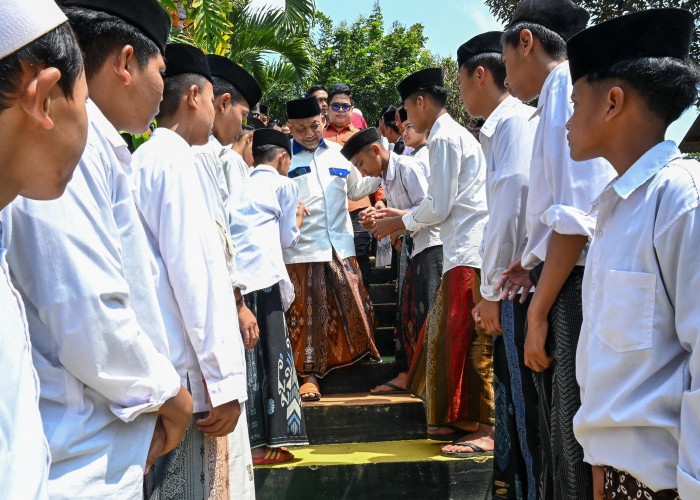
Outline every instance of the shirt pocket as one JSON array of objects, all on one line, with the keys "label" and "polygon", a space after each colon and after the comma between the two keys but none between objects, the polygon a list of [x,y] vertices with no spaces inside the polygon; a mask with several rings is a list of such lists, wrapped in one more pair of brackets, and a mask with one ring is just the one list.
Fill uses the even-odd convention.
[{"label": "shirt pocket", "polygon": [[608,347],[617,352],[628,352],[652,348],[656,282],[657,278],[655,274],[609,270],[605,276],[604,288],[606,293],[601,309],[593,314],[599,314],[596,334]]}]

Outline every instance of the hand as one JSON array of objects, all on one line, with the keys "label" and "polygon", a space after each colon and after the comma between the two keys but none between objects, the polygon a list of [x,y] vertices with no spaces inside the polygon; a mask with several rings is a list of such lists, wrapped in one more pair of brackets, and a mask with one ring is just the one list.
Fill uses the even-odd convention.
[{"label": "hand", "polygon": [[593,466],[592,469],[593,484],[593,488],[594,500],[603,500],[604,496],[605,474],[603,466]]},{"label": "hand", "polygon": [[303,223],[304,217],[311,215],[310,211],[302,201],[299,201],[297,205],[296,218],[296,222],[297,228],[300,228]]},{"label": "hand", "polygon": [[529,276],[529,271],[523,268],[519,259],[509,266],[502,274],[503,275],[494,288],[502,292],[500,296],[501,300],[514,300],[517,294],[521,293],[520,303],[526,303],[529,291],[532,288],[533,284]]},{"label": "hand", "polygon": [[527,330],[524,347],[524,364],[537,373],[547,370],[552,364],[555,359],[548,355],[546,349],[546,343],[549,325],[546,317],[540,317],[528,314],[528,321]]},{"label": "hand", "polygon": [[378,210],[379,210],[387,208],[387,205],[385,201],[383,200],[379,200],[375,203],[374,208]]},{"label": "hand", "polygon": [[234,430],[238,422],[241,412],[241,407],[238,401],[235,400],[216,407],[211,408],[207,417],[196,421],[198,428],[207,436],[220,437],[226,436]]},{"label": "hand", "polygon": [[182,440],[185,434],[191,418],[193,409],[193,404],[191,396],[184,386],[180,386],[180,390],[176,396],[166,401],[159,409],[157,416],[156,424],[147,457],[145,471],[146,475],[157,458],[176,448]]},{"label": "hand", "polygon": [[371,231],[372,234],[379,240],[380,240],[403,228],[403,223],[401,217],[385,217],[376,220]]},{"label": "hand", "polygon": [[401,217],[409,212],[408,211],[395,208],[391,207],[392,208],[384,208],[377,211],[377,218],[396,217]]},{"label": "hand", "polygon": [[374,222],[377,217],[377,212],[376,208],[370,207],[359,213],[359,217],[360,223],[364,229],[369,231],[373,228]]},{"label": "hand", "polygon": [[398,233],[393,233],[391,236],[391,242],[392,246],[396,249],[397,252],[401,252],[403,244],[403,241]]},{"label": "hand", "polygon": [[476,323],[484,329],[489,334],[496,334],[501,335],[502,331],[500,321],[500,302],[496,301],[490,301],[483,299],[472,309],[472,315]]},{"label": "hand", "polygon": [[254,349],[259,339],[259,329],[256,317],[254,315],[250,309],[245,304],[245,302],[241,302],[237,307],[238,311],[239,326],[242,336],[243,334],[244,345],[247,351]]}]

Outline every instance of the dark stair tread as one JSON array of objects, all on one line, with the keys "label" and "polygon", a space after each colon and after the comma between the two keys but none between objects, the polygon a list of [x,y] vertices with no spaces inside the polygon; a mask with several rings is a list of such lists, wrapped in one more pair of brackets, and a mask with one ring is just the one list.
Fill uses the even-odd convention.
[{"label": "dark stair tread", "polygon": [[[353,393],[367,392],[372,388],[384,382],[393,378],[398,374],[394,362],[381,361],[364,360],[347,367],[335,369],[319,380],[321,390],[322,394]],[[393,347],[391,353],[386,354],[382,353],[382,355],[393,355]]]}]

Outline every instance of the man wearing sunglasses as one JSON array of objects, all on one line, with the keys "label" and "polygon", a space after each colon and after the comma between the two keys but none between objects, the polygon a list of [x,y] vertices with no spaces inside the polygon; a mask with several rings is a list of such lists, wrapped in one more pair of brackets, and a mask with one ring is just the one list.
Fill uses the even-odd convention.
[{"label": "man wearing sunglasses", "polygon": [[[336,83],[329,88],[328,95],[328,125],[323,134],[325,140],[335,142],[342,146],[354,135],[359,131],[352,123],[353,111],[353,105],[350,88],[345,83]],[[354,237],[357,261],[360,267],[365,288],[369,291],[370,257],[372,240],[370,233],[361,226],[359,219],[359,213],[371,206],[382,209],[386,207],[384,190],[380,187],[371,197],[365,197],[358,201],[348,200],[348,207],[353,225]]]}]

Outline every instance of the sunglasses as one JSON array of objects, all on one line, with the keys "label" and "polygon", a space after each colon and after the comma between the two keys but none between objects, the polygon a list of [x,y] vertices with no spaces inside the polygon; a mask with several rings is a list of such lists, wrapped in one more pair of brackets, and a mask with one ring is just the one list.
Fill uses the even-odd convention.
[{"label": "sunglasses", "polygon": [[352,105],[350,104],[345,103],[341,104],[339,103],[335,103],[331,105],[331,109],[334,111],[338,112],[342,110],[343,112],[347,112],[351,109]]}]

